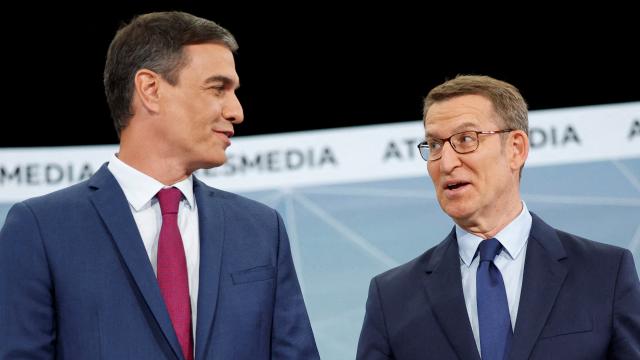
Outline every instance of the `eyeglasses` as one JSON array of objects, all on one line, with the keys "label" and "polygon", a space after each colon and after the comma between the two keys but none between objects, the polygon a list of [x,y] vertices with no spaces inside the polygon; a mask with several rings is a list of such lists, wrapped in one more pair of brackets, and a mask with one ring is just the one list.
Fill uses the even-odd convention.
[{"label": "eyeglasses", "polygon": [[426,161],[430,161],[439,160],[442,155],[442,150],[446,142],[449,142],[451,146],[457,153],[462,154],[470,153],[476,150],[479,146],[479,135],[487,135],[505,133],[513,131],[513,129],[504,129],[506,130],[488,131],[466,131],[454,134],[445,139],[432,138],[422,142],[417,145],[419,151],[422,157]]}]

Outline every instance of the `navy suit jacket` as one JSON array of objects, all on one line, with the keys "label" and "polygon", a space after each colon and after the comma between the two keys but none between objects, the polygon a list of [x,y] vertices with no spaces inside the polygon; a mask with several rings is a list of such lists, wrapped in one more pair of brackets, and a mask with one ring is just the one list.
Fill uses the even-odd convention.
[{"label": "navy suit jacket", "polygon": [[[127,201],[117,182],[104,165],[90,180],[66,189],[13,205],[0,234],[0,359],[184,359],[162,298],[157,281]],[[197,301],[198,317],[196,322],[195,359],[319,359],[316,346],[292,261],[287,235],[281,217],[271,208],[239,196],[212,188],[194,178],[194,192],[198,207],[200,247],[199,292]]]},{"label": "navy suit jacket", "polygon": [[[524,359],[640,359],[640,285],[631,253],[624,249],[591,241],[554,229],[532,213],[533,221],[527,247],[524,274],[519,307],[509,359],[517,360]],[[462,288],[459,252],[454,229],[444,241],[412,261],[375,277],[371,282],[364,321],[358,347],[357,359],[364,360],[392,359],[469,359],[480,360],[467,313]]]}]

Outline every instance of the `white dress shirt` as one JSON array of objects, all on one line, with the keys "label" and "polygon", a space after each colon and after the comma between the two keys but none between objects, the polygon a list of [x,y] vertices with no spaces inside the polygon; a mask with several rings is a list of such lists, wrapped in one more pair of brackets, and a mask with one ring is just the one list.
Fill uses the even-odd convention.
[{"label": "white dress shirt", "polygon": [[[527,244],[532,222],[532,218],[523,200],[523,209],[517,217],[494,237],[502,244],[503,248],[494,260],[495,266],[500,270],[506,290],[512,328],[515,329],[516,320],[521,292]],[[456,225],[456,233],[459,249],[463,291],[468,315],[478,351],[481,352],[477,307],[476,284],[476,274],[479,262],[479,258],[476,253],[482,238],[470,233]]]},{"label": "white dress shirt", "polygon": [[193,190],[193,180],[192,176],[170,186],[166,186],[153,178],[133,168],[122,161],[114,154],[109,162],[108,167],[122,189],[127,200],[140,234],[154,272],[157,277],[157,256],[159,236],[162,223],[162,216],[158,200],[155,196],[159,190],[169,187],[176,187],[182,192],[183,198],[180,202],[178,213],[178,224],[185,252],[188,276],[189,290],[192,313],[192,327],[194,343],[197,314],[197,300],[199,281],[199,240],[198,213]]}]

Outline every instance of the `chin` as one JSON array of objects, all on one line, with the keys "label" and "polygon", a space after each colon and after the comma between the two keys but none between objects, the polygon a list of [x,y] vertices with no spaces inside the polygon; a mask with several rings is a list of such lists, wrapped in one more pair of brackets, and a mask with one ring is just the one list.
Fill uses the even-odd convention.
[{"label": "chin", "polygon": [[468,208],[463,205],[462,206],[455,204],[449,204],[442,206],[443,210],[448,216],[457,221],[463,221],[470,218],[474,212]]},{"label": "chin", "polygon": [[222,166],[226,163],[227,159],[226,155],[224,153],[220,156],[213,156],[209,158],[203,159],[202,160],[198,165],[198,169],[209,169]]}]

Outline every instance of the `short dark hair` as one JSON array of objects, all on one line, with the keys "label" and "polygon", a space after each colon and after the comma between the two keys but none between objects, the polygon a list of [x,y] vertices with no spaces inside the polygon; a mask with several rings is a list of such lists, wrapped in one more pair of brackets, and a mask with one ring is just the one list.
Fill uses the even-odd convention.
[{"label": "short dark hair", "polygon": [[212,21],[182,12],[157,12],[135,16],[130,23],[125,25],[118,30],[109,47],[104,70],[104,84],[106,97],[118,136],[127,125],[133,115],[131,104],[134,88],[134,76],[139,69],[148,69],[159,74],[168,82],[173,85],[177,84],[179,73],[189,60],[182,50],[184,46],[196,44],[211,43],[219,44],[227,47],[230,51],[235,52],[239,46],[230,32]]},{"label": "short dark hair", "polygon": [[480,95],[490,100],[496,113],[504,124],[498,124],[510,129],[521,130],[528,134],[528,117],[527,104],[517,88],[509,83],[487,76],[469,75],[459,75],[455,78],[447,81],[433,88],[426,97],[424,101],[423,118],[426,116],[430,106],[437,102],[448,100],[455,97],[466,95]]}]

